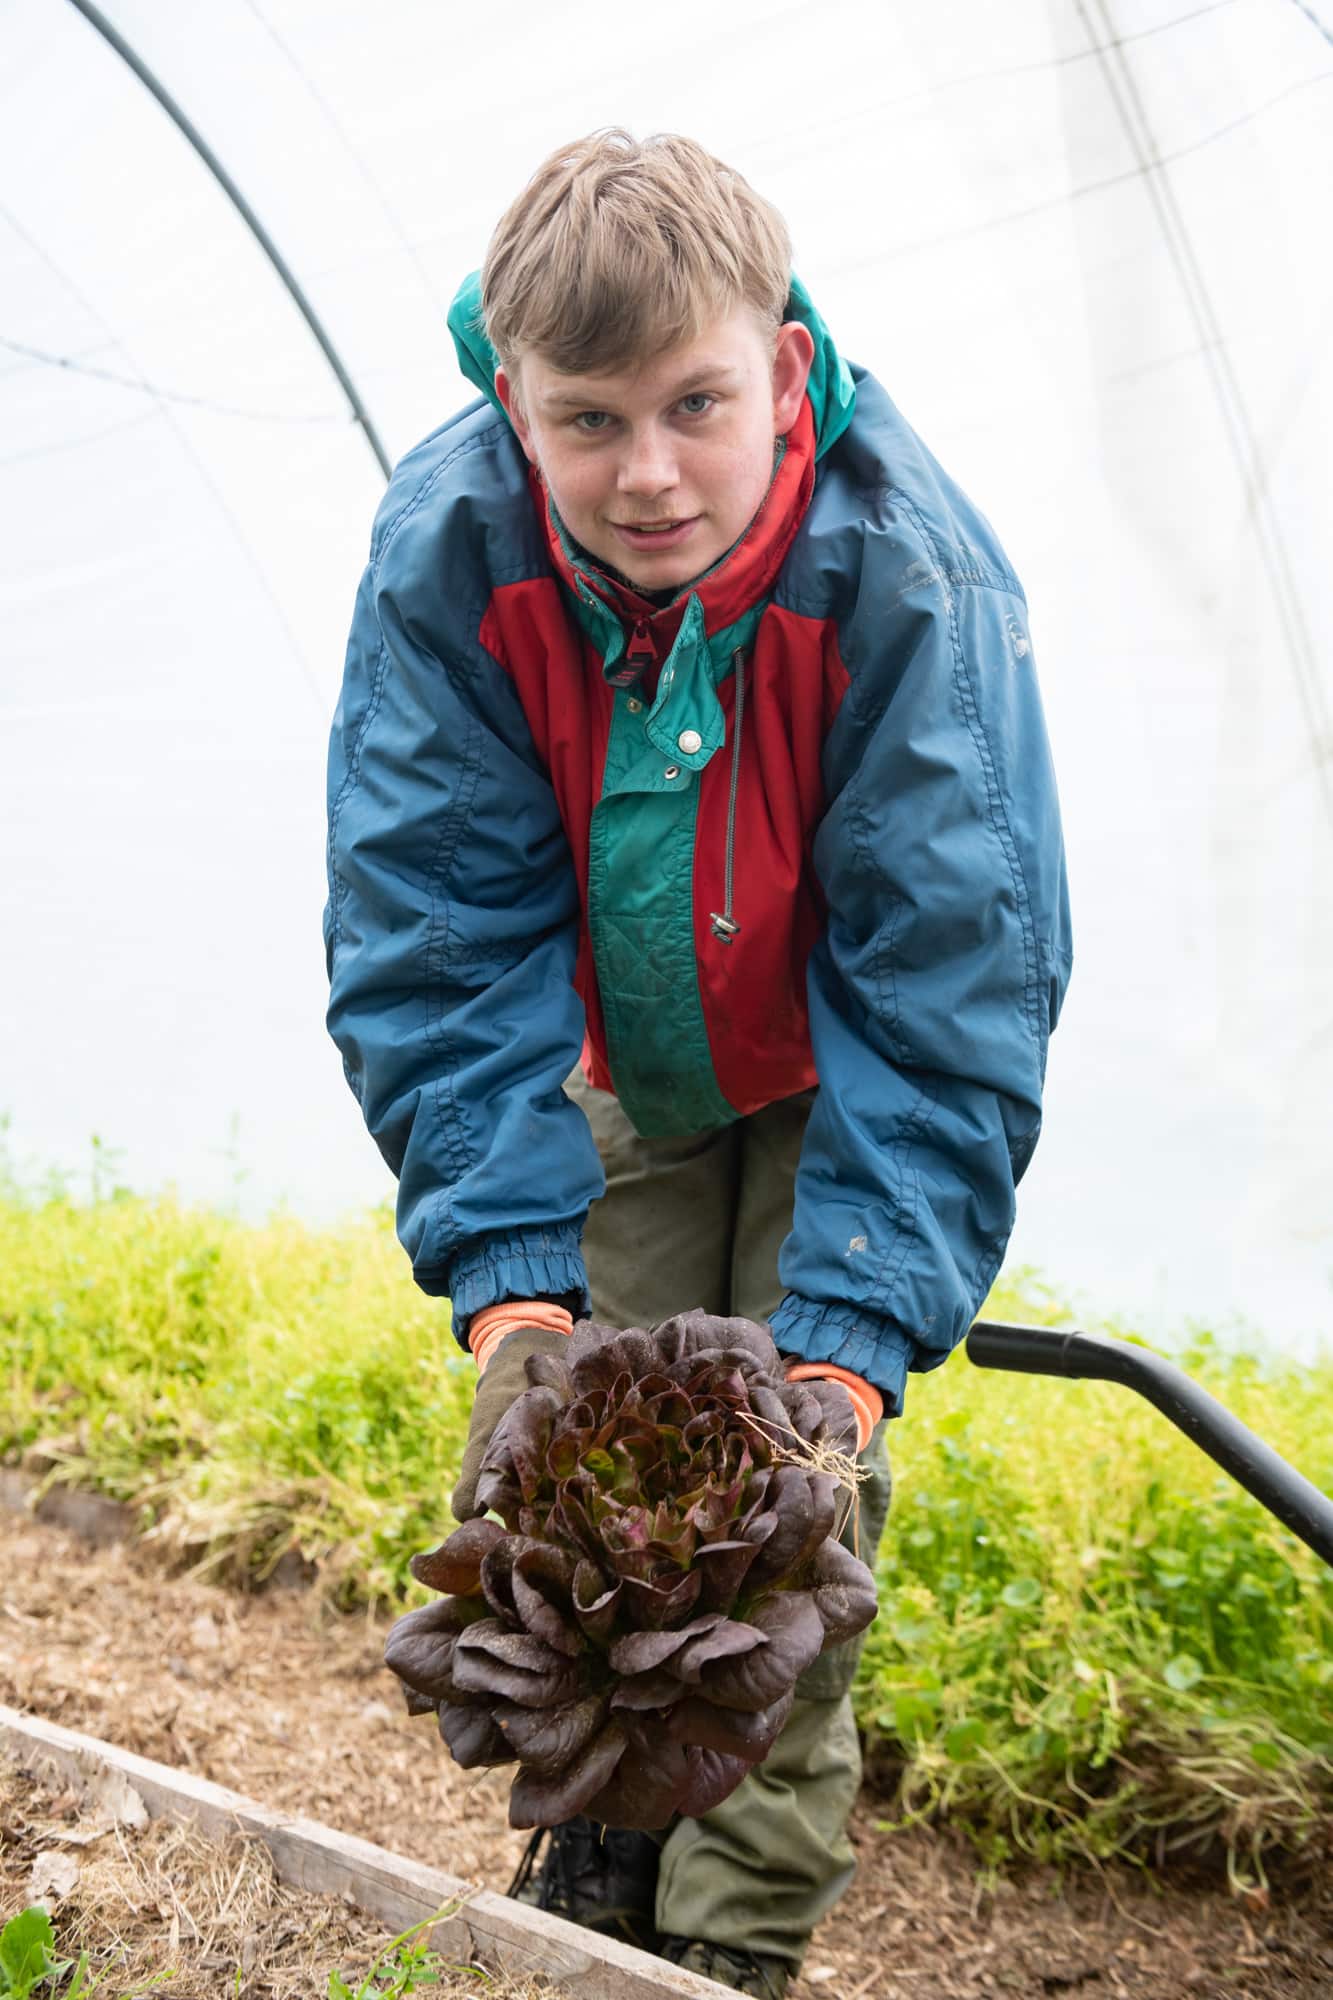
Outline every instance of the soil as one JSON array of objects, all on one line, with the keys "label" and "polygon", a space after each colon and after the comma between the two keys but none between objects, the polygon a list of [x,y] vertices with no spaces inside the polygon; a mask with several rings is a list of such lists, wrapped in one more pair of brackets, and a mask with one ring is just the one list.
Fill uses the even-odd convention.
[{"label": "soil", "polygon": [[[60,1530],[24,1519],[0,1519],[0,1700],[229,1786],[276,1808],[312,1817],[497,1890],[505,1889],[526,1839],[505,1825],[508,1773],[463,1774],[449,1763],[428,1718],[409,1720],[381,1663],[383,1625],[321,1612],[311,1594],[278,1590],[247,1598],[163,1570],[134,1544],[94,1550]],[[852,1827],[860,1865],[852,1890],[816,1934],[791,2000],[1043,2000],[1054,1994],[1101,2000],[1326,2000],[1333,1991],[1333,1880],[1328,1872],[1240,1898],[1210,1884],[1156,1883],[1127,1868],[1060,1876],[1038,1870],[985,1888],[969,1851],[934,1829],[882,1832],[889,1802],[865,1795]],[[326,1992],[329,1965],[363,1966],[381,1937],[341,1906],[281,1889],[252,1848],[247,1866],[269,1876],[244,1960],[238,1943],[230,1965],[245,1964],[244,2000]],[[74,1809],[69,1801],[16,1798],[13,1780],[0,1794],[9,1846],[28,1860],[0,1868],[3,1915],[23,1906],[33,1830]],[[192,1837],[157,1826],[136,1834],[140,1864],[169,1883]],[[138,1901],[154,1914],[158,1972],[190,1941],[171,1930],[172,1896],[142,1894]],[[232,1978],[196,1986],[184,1961],[175,1994],[234,1993]],[[476,1979],[439,1992],[485,1991],[505,2000],[525,1989]]]}]

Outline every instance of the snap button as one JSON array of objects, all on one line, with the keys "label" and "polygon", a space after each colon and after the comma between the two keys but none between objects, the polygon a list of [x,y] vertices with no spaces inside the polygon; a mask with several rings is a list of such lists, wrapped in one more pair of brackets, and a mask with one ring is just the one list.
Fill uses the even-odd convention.
[{"label": "snap button", "polygon": [[642,701],[638,698],[630,696],[627,701],[627,707],[630,713],[636,714],[641,712],[643,705]]},{"label": "snap button", "polygon": [[702,737],[698,731],[687,728],[678,735],[677,742],[678,750],[687,755],[692,755],[698,752],[702,746]]},{"label": "snap button", "polygon": [[663,774],[664,778],[669,781],[675,780],[680,774],[680,767],[674,764],[666,766]]}]

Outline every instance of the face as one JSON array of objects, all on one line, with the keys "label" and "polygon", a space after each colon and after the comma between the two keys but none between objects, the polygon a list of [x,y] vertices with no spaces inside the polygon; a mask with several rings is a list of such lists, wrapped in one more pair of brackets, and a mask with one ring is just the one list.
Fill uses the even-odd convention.
[{"label": "face", "polygon": [[566,528],[592,555],[646,591],[682,586],[714,564],[741,535],[765,498],[773,473],[774,442],[796,422],[813,354],[813,340],[804,325],[786,322],[774,336],[743,306],[693,339],[636,366],[612,372],[578,375],[561,372],[532,352],[521,361],[521,388],[501,369],[495,387],[529,459],[539,468]]}]

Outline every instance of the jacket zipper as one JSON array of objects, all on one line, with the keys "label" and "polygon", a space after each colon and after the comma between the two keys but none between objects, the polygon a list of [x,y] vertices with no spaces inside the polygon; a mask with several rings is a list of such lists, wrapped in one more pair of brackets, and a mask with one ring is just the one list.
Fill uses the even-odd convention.
[{"label": "jacket zipper", "polygon": [[636,678],[642,677],[643,672],[656,661],[656,649],[647,621],[639,620],[633,625],[625,650],[626,663],[635,669]]}]

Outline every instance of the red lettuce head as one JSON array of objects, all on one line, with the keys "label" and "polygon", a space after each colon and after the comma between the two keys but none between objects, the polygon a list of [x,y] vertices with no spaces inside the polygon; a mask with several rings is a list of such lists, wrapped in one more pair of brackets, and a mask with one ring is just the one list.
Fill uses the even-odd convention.
[{"label": "red lettuce head", "polygon": [[772,1746],[791,1708],[798,1677],[823,1650],[859,1634],[876,1614],[872,1573],[837,1540],[851,1496],[819,1459],[855,1452],[855,1421],[845,1392],[835,1384],[786,1384],[772,1339],[754,1323],[691,1312],[647,1332],[581,1324],[561,1355],[529,1359],[529,1384],[497,1426],[478,1480],[478,1502],[500,1518],[472,1520],[411,1565],[415,1577],[445,1597],[408,1614],[392,1627],[385,1654],[415,1713],[433,1710],[455,1761],[467,1768],[517,1761],[509,1818],[517,1828],[557,1824],[580,1812],[611,1826],[655,1830],[718,1805]]}]

